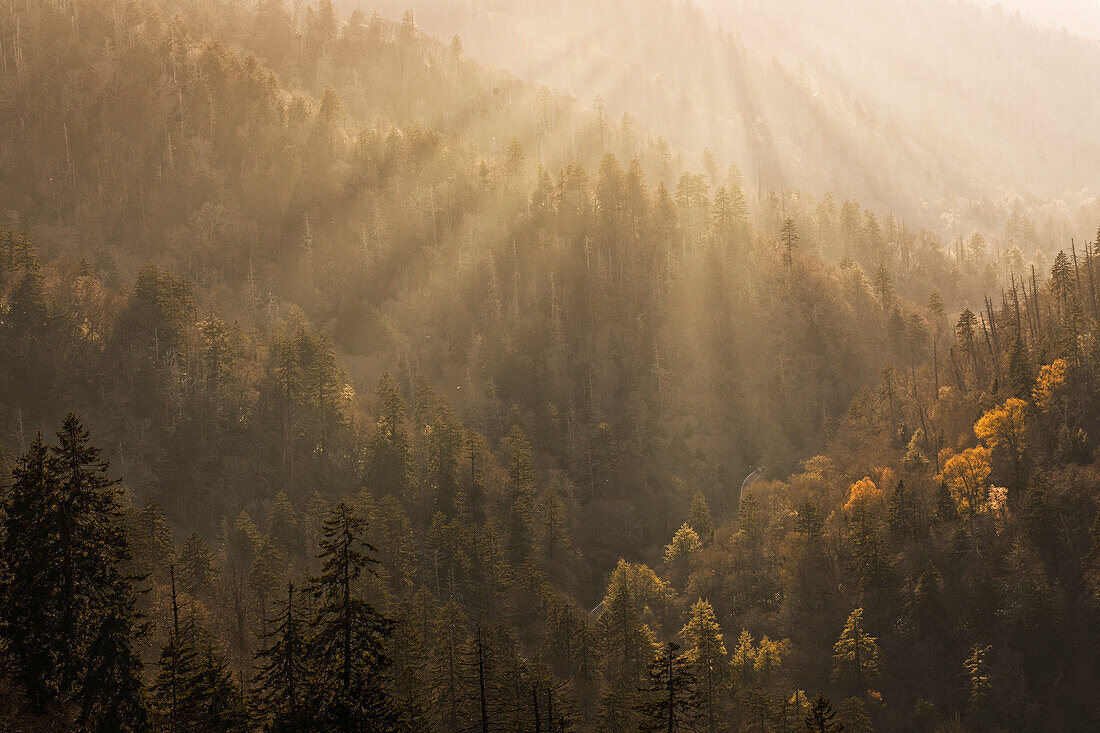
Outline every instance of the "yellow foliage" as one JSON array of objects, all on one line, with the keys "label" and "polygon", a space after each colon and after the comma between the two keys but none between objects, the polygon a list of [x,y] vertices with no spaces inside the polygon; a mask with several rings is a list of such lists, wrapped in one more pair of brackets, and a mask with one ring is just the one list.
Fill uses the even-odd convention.
[{"label": "yellow foliage", "polygon": [[869,505],[880,501],[883,497],[883,493],[870,477],[865,477],[851,485],[850,490],[849,499],[844,508],[848,512],[860,503]]},{"label": "yellow foliage", "polygon": [[666,546],[664,557],[666,564],[671,565],[681,558],[685,558],[701,546],[700,538],[695,530],[685,522],[676,532],[671,543]]},{"label": "yellow foliage", "polygon": [[947,485],[960,511],[969,514],[978,510],[985,499],[985,482],[991,472],[990,459],[991,450],[983,445],[965,451],[948,459],[943,468],[942,479]]},{"label": "yellow foliage", "polygon": [[1027,403],[1020,399],[1010,398],[1002,405],[994,408],[985,413],[974,426],[975,435],[991,447],[1003,445],[1011,451],[1014,456],[1019,456],[1023,448],[1023,438],[1026,425],[1026,415]]},{"label": "yellow foliage", "polygon": [[1035,404],[1041,410],[1048,412],[1058,407],[1064,398],[1064,394],[1068,365],[1065,359],[1060,358],[1048,365],[1042,366],[1033,392]]}]

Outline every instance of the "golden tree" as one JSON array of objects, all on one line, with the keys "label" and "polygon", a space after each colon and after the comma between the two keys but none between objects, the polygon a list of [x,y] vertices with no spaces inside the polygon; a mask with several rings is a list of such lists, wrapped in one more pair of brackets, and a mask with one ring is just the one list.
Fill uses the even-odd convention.
[{"label": "golden tree", "polygon": [[991,472],[990,459],[990,449],[984,446],[977,446],[952,457],[947,460],[943,468],[942,478],[949,488],[959,510],[969,516],[973,516],[987,496],[985,482]]},{"label": "golden tree", "polygon": [[1021,466],[1024,456],[1027,402],[1017,398],[1009,398],[1005,403],[986,412],[974,426],[975,435],[992,448],[1003,447],[1011,457],[1016,485],[1019,485],[1021,478]]}]

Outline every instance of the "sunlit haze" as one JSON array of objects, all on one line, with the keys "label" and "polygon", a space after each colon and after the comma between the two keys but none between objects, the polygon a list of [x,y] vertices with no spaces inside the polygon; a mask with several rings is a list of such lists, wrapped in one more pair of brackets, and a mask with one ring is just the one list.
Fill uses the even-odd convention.
[{"label": "sunlit haze", "polygon": [[0,4],[0,730],[96,733],[794,733],[1100,731],[1100,1],[1090,0],[11,0]]}]

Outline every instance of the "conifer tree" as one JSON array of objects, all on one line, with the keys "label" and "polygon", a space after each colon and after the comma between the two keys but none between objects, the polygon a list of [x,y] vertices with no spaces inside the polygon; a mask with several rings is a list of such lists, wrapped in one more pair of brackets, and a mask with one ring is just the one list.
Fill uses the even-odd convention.
[{"label": "conifer tree", "polygon": [[935,494],[935,516],[938,521],[942,523],[954,525],[959,521],[959,515],[957,507],[946,482],[941,482]]},{"label": "conifer tree", "polygon": [[700,491],[695,494],[692,501],[687,519],[687,523],[698,535],[705,542],[709,542],[713,535],[714,529],[712,516],[704,494]]},{"label": "conifer tree", "polygon": [[680,632],[680,636],[691,646],[684,656],[698,682],[698,690],[701,730],[711,733],[718,731],[723,717],[722,710],[724,697],[730,682],[728,657],[720,627],[709,602],[700,598],[691,608],[689,621]]},{"label": "conifer tree", "polygon": [[301,538],[298,517],[285,491],[280,491],[275,495],[268,517],[268,533],[276,548],[288,558],[295,557],[300,552]]},{"label": "conifer tree", "polygon": [[845,730],[843,724],[835,721],[836,713],[830,702],[823,694],[819,693],[810,704],[810,709],[805,718],[806,730],[812,733],[841,733]]},{"label": "conifer tree", "polygon": [[212,586],[217,574],[214,555],[206,541],[196,532],[192,532],[186,539],[180,549],[177,562],[179,570],[179,585],[185,591],[192,594],[200,594],[209,590]]},{"label": "conifer tree", "polygon": [[899,481],[890,496],[887,513],[887,521],[891,536],[900,540],[909,540],[915,536],[919,519],[917,512],[917,505],[915,496],[903,481]]},{"label": "conifer tree", "polygon": [[850,697],[842,701],[839,711],[839,717],[844,730],[848,733],[870,733],[873,729],[864,701],[858,697]]},{"label": "conifer tree", "polygon": [[108,463],[100,461],[100,449],[92,445],[79,417],[69,412],[62,424],[56,447],[47,448],[39,434],[13,471],[14,484],[4,506],[4,555],[7,573],[0,595],[0,632],[16,663],[18,676],[36,713],[73,707],[84,728],[105,731],[117,724],[136,731],[148,726],[139,660],[134,647],[144,632],[130,580],[122,570],[132,559],[124,528],[118,482],[107,478]]},{"label": "conifer tree", "polygon": [[135,563],[139,572],[152,575],[162,580],[174,553],[171,530],[163,510],[155,499],[148,498],[144,507],[138,514],[133,528],[131,541]]},{"label": "conifer tree", "polygon": [[783,260],[788,269],[793,266],[793,259],[794,251],[798,245],[799,238],[796,225],[793,218],[788,217],[784,222],[781,229],[780,238],[783,248]]},{"label": "conifer tree", "polygon": [[[79,721],[88,731],[98,733],[127,733],[150,730],[150,715],[143,679],[144,665],[135,645],[135,628],[143,635],[146,627],[134,609],[131,597],[109,599],[108,608],[87,651],[88,667],[76,697],[79,708]],[[124,593],[128,590],[120,588],[113,592]]]},{"label": "conifer tree", "polygon": [[391,663],[384,646],[392,631],[392,622],[359,595],[358,586],[365,573],[374,573],[377,562],[370,554],[376,549],[364,541],[365,523],[347,503],[340,502],[323,523],[319,557],[322,563],[321,574],[311,580],[310,592],[316,604],[316,610],[311,621],[307,655],[314,679],[311,688],[311,705],[318,725],[323,728],[348,732],[362,729],[387,730],[393,726],[396,713],[382,677]]},{"label": "conifer tree", "polygon": [[640,728],[644,730],[676,732],[676,731],[695,731],[700,718],[700,704],[698,692],[696,688],[697,682],[690,663],[684,655],[676,653],[680,647],[675,642],[668,642],[657,657],[647,664],[648,681],[640,690],[644,699],[636,706],[642,717]]},{"label": "conifer tree", "polygon": [[868,683],[878,673],[878,648],[877,639],[866,633],[862,626],[863,608],[857,608],[852,611],[838,640],[834,646],[834,665],[833,670],[834,678],[848,685],[854,690],[862,694],[866,691]]},{"label": "conifer tree", "polygon": [[410,450],[405,418],[405,405],[396,383],[387,372],[380,377],[375,395],[379,403],[379,410],[374,429],[368,441],[367,485],[376,496],[391,494],[395,496],[405,496],[410,478]]},{"label": "conifer tree", "polygon": [[285,604],[272,619],[270,629],[264,638],[267,644],[255,653],[258,664],[254,687],[254,707],[265,728],[274,732],[299,730],[306,726],[307,716],[306,700],[309,670],[306,664],[306,649],[305,626],[302,610],[295,605],[295,585],[288,581]]},{"label": "conifer tree", "polygon": [[603,729],[614,731],[633,730],[636,726],[634,707],[637,695],[637,687],[649,661],[654,657],[655,645],[651,631],[639,618],[626,573],[616,573],[604,603],[605,608],[597,623],[597,636],[600,640],[604,659],[603,670],[604,690],[600,701],[599,722]]},{"label": "conifer tree", "polygon": [[240,686],[230,672],[224,658],[210,643],[198,655],[188,694],[195,702],[194,708],[196,715],[188,728],[215,733],[244,733],[247,729],[247,715]]},{"label": "conifer tree", "polygon": [[152,688],[153,704],[158,713],[166,720],[169,730],[180,730],[194,717],[191,684],[195,671],[195,654],[192,634],[185,636],[181,628],[179,614],[180,610],[177,591],[175,569],[173,565],[170,569],[170,596],[173,626],[170,630],[167,643],[162,647],[158,662],[159,670]]},{"label": "conifer tree", "polygon": [[18,667],[19,676],[33,710],[41,713],[62,692],[59,666],[71,663],[69,649],[71,638],[61,638],[60,622],[53,602],[63,585],[62,569],[39,553],[50,544],[55,522],[53,514],[61,499],[56,473],[56,464],[39,433],[32,441],[26,453],[20,457],[13,472],[14,481],[4,508],[4,556],[6,563],[3,591],[3,635]]}]

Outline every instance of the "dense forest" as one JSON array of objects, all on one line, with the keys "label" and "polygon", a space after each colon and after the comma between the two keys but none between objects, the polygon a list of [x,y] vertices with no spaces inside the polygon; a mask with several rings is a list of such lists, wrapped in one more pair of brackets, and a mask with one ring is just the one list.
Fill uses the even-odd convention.
[{"label": "dense forest", "polygon": [[429,38],[410,11],[391,19],[332,6],[176,0],[13,0],[0,9],[0,589],[0,723],[9,730],[182,731],[1085,730],[1099,725],[1100,501],[1097,496],[1100,380],[1100,230],[1080,237],[1081,217],[1049,202],[988,206],[971,218],[986,229],[935,229],[841,193],[751,182],[720,145],[694,153],[646,113],[621,115],[470,59],[461,37]]}]

